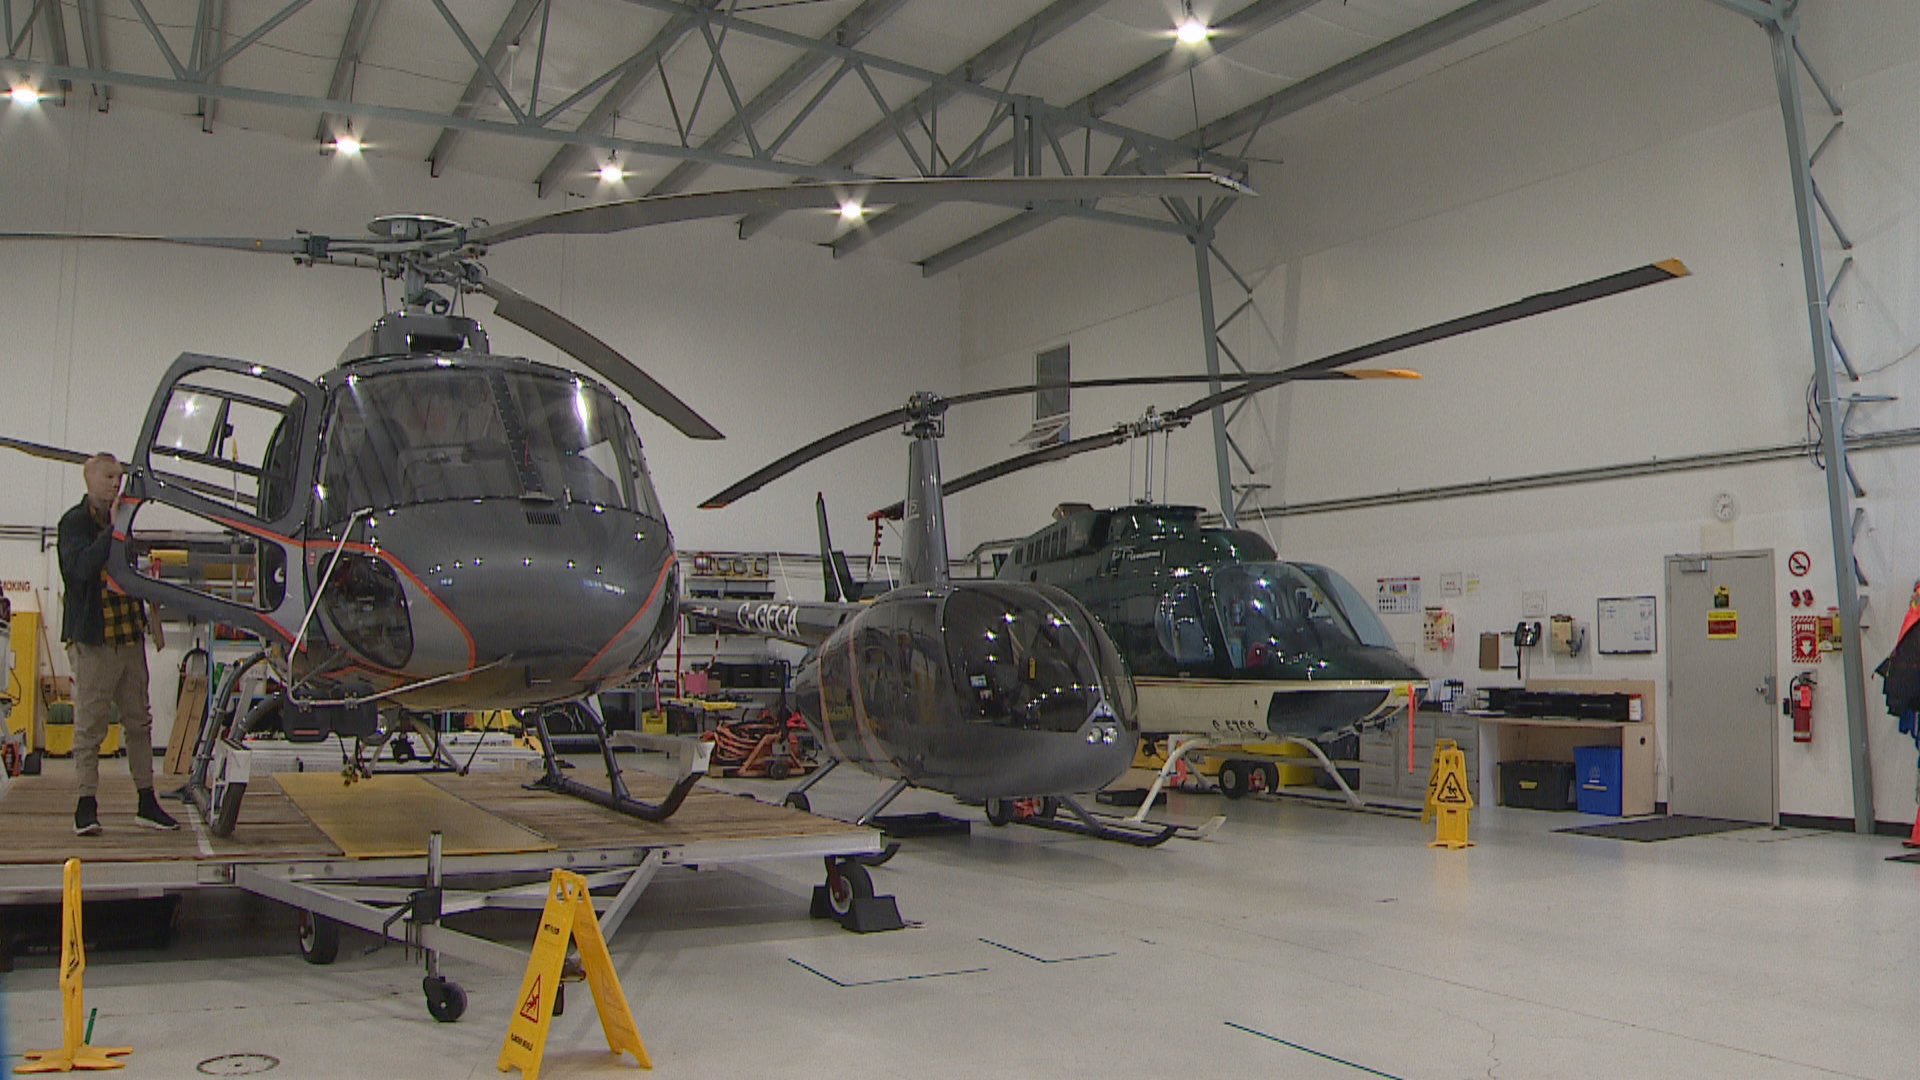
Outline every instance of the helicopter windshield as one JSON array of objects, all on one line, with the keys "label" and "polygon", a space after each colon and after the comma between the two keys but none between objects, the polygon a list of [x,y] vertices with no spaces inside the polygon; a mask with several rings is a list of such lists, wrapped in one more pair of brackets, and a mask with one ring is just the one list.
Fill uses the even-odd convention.
[{"label": "helicopter windshield", "polygon": [[318,491],[324,523],[336,522],[362,507],[387,507],[454,500],[536,497],[635,510],[658,519],[660,510],[626,411],[603,390],[582,380],[518,371],[454,367],[348,376],[334,397]]},{"label": "helicopter windshield", "polygon": [[[1012,590],[962,589],[948,595],[942,610],[950,663],[980,721],[1019,729],[1069,732],[1078,730],[1103,692],[1101,673],[1091,642],[1097,637],[1076,624],[1076,620],[1043,599]],[[1117,655],[1111,661],[1119,671]]]},{"label": "helicopter windshield", "polygon": [[1324,567],[1284,563],[1241,563],[1219,569],[1213,575],[1213,598],[1231,663],[1236,668],[1253,668],[1342,645],[1392,646],[1390,638],[1353,587]]}]

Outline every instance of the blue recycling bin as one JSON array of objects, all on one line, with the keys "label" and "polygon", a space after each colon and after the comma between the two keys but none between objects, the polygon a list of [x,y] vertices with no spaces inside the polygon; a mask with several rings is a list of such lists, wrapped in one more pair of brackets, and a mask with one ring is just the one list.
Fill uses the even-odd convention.
[{"label": "blue recycling bin", "polygon": [[1617,746],[1589,746],[1575,748],[1576,805],[1579,813],[1613,816],[1620,816],[1622,812],[1622,750]]}]

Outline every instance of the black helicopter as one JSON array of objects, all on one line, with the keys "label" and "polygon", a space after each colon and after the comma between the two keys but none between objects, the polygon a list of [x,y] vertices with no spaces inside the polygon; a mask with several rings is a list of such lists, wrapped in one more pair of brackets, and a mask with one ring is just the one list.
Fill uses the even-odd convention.
[{"label": "black helicopter", "polygon": [[[272,721],[310,741],[336,734],[374,748],[389,734],[381,709],[482,710],[579,702],[599,739],[609,778],[604,791],[565,777],[546,737],[547,786],[655,821],[672,813],[705,769],[697,757],[659,805],[631,798],[620,779],[593,694],[648,672],[674,632],[680,592],[675,548],[630,417],[605,384],[557,367],[492,353],[477,321],[453,314],[453,292],[488,295],[498,316],[558,347],[691,438],[720,438],[713,426],[598,337],[488,275],[480,260],[491,246],[527,236],[605,232],[756,211],[951,201],[1018,204],[1112,196],[1236,196],[1247,190],[1223,177],[1181,176],[887,180],[671,195],[603,204],[494,225],[411,214],[378,218],[363,238],[302,233],[291,239],[0,232],[0,241],[155,242],[289,256],[297,263],[364,266],[403,283],[403,306],[351,342],[336,368],[315,381],[245,361],[186,353],[175,362],[153,398],[115,510],[108,576],[120,589],[191,619],[238,628],[262,641],[260,652],[227,671],[201,733],[189,790],[218,836],[232,832],[248,777],[241,735]],[[239,705],[241,678],[266,663],[280,689],[249,709]],[[195,538],[219,535],[224,573],[195,575]],[[85,454],[3,438],[0,445],[76,464]]]}]

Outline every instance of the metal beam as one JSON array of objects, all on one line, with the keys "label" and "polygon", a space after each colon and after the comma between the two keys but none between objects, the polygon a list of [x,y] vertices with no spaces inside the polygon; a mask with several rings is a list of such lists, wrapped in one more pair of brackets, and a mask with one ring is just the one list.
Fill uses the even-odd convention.
[{"label": "metal beam", "polygon": [[[1211,234],[1197,234],[1192,239],[1196,267],[1204,356],[1211,394],[1218,394],[1221,388],[1218,333],[1214,309],[1209,256],[1212,239]],[[1228,528],[1238,528],[1237,506],[1232,491],[1230,465],[1227,455],[1228,443],[1225,418],[1221,407],[1216,405],[1210,412],[1219,499],[1222,516]]]},{"label": "metal beam", "polygon": [[[1056,0],[947,73],[947,77],[977,84],[1012,65],[1030,49],[1071,27],[1106,0]],[[900,105],[870,127],[821,159],[825,166],[852,169],[871,154],[894,141],[907,120],[936,113],[940,105],[955,95],[944,86],[932,86]],[[780,215],[772,213],[749,215],[740,221],[739,232],[742,240],[750,237]]]},{"label": "metal beam", "polygon": [[452,127],[467,131],[556,144],[570,144],[747,169],[793,178],[870,179],[874,177],[843,170],[826,171],[817,165],[762,160],[649,141],[605,136],[468,117],[458,117],[417,109],[360,102],[334,101],[318,97],[234,86],[196,84],[159,76],[60,66],[29,60],[0,58],[0,76],[31,76],[43,79],[71,78],[131,88],[260,104],[309,112],[328,112],[433,127]]},{"label": "metal beam", "polygon": [[[77,8],[81,32],[83,50],[87,67],[104,68],[108,66],[100,25],[99,0],[78,0]],[[99,111],[106,112],[110,109],[111,88],[104,84],[93,84],[92,89],[93,98]]]},{"label": "metal beam", "polygon": [[1820,242],[1817,200],[1812,178],[1795,54],[1796,23],[1790,16],[1763,24],[1770,44],[1788,147],[1809,330],[1815,371],[1817,407],[1821,425],[1836,590],[1842,624],[1842,672],[1844,681],[1856,833],[1871,835],[1875,823],[1866,710],[1866,688],[1859,622],[1861,603],[1853,558],[1850,497],[1847,485],[1846,442],[1839,413]]},{"label": "metal beam", "polygon": [[[1067,106],[1068,113],[1097,118],[1126,105],[1141,94],[1192,69],[1206,59],[1226,51],[1311,6],[1318,0],[1255,0],[1223,20],[1215,29],[1207,50],[1177,44]],[[944,270],[1046,224],[1044,218],[1017,229],[996,227],[966,239],[927,260]],[[925,206],[898,207],[873,217],[859,235],[849,237],[846,247],[835,244],[835,256],[845,254],[899,227],[925,212]],[[964,171],[968,175],[987,175],[1007,166],[1017,155],[1017,140],[1010,140],[980,154]],[[1048,131],[1056,138],[1072,129]]]},{"label": "metal beam", "polygon": [[[369,41],[373,22],[382,0],[355,0],[330,81],[327,95],[329,99],[346,99],[351,98],[359,64]],[[337,135],[337,118],[331,114],[322,114],[316,130],[315,141],[326,143]]]},{"label": "metal beam", "polygon": [[[541,0],[515,0],[514,5],[498,29],[485,55],[483,64],[478,66],[453,110],[453,115],[460,118],[471,117],[492,84],[485,72],[497,69],[526,28]],[[428,156],[431,176],[438,177],[463,132],[460,128],[444,127]],[[331,98],[338,99],[343,95],[329,94]]]},{"label": "metal beam", "polygon": [[1390,40],[1182,136],[1178,142],[1202,149],[1221,146],[1239,136],[1252,134],[1266,124],[1300,110],[1400,66],[1430,54],[1538,6],[1547,0],[1478,0],[1403,35]]},{"label": "metal beam", "polygon": [[[42,9],[49,53],[54,63],[63,65],[71,62],[66,32],[64,4],[49,2]],[[62,80],[60,86],[63,102],[72,89],[72,80]]]},{"label": "metal beam", "polygon": [[[226,0],[199,0],[190,51],[189,68],[200,81],[212,82],[218,79],[217,67],[210,62],[220,45],[226,22]],[[200,96],[197,103],[197,114],[201,119],[201,128],[204,133],[211,133],[216,118],[217,106],[215,100]]]},{"label": "metal beam", "polygon": [[[593,136],[609,129],[617,112],[626,106],[660,71],[659,62],[689,33],[699,25],[697,12],[682,9],[672,13],[665,25],[625,64],[626,70],[599,100],[574,131],[577,136]],[[561,147],[543,168],[535,181],[537,195],[543,198],[556,189],[560,181],[577,167],[578,160],[592,144],[575,139]]]}]

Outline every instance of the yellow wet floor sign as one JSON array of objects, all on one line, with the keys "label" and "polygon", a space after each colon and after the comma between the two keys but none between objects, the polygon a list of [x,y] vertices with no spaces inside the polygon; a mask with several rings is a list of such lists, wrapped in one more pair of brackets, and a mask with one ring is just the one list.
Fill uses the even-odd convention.
[{"label": "yellow wet floor sign", "polygon": [[132,1047],[95,1047],[86,1044],[83,1026],[84,1008],[82,978],[85,962],[82,914],[81,861],[71,857],[64,864],[62,914],[63,927],[60,984],[63,1010],[63,1045],[60,1049],[25,1052],[26,1063],[16,1066],[14,1073],[68,1072],[74,1070],[98,1070],[123,1068],[126,1063],[113,1057],[132,1053]]},{"label": "yellow wet floor sign", "polygon": [[610,1049],[615,1054],[631,1050],[641,1067],[651,1069],[651,1063],[619,984],[596,916],[587,882],[578,873],[557,869],[553,873],[537,937],[497,1066],[503,1072],[518,1066],[525,1080],[537,1079],[569,944],[577,942],[580,957]]},{"label": "yellow wet floor sign", "polygon": [[1438,817],[1436,839],[1429,846],[1457,849],[1473,846],[1468,837],[1469,812],[1474,803],[1467,786],[1464,753],[1453,740],[1440,739],[1436,741],[1422,817],[1422,822]]}]

